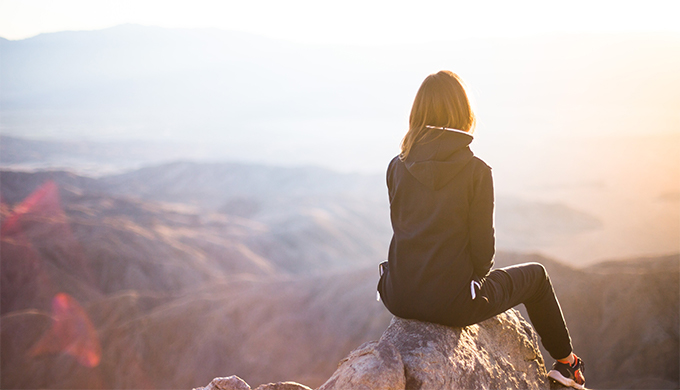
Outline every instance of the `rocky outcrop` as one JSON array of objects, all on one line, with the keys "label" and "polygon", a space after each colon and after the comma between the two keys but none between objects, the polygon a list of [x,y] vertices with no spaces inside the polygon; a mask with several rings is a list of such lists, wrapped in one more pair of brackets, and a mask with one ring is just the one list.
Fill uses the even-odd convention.
[{"label": "rocky outcrop", "polygon": [[[259,221],[217,213],[198,213],[190,204],[159,204],[142,198],[147,194],[164,194],[163,186],[151,185],[135,199],[113,194],[98,181],[63,172],[0,172],[0,297],[0,373],[0,388],[98,388],[103,383],[112,388],[188,388],[209,383],[216,376],[235,372],[252,384],[293,380],[318,389],[336,371],[338,361],[367,341],[379,339],[393,318],[375,298],[376,254],[381,241],[354,229],[351,236],[341,232],[360,225],[369,230],[378,230],[363,213],[351,207],[322,205],[322,200],[296,200],[300,207],[332,211],[348,224],[338,227],[337,219],[327,219],[323,212],[308,214],[324,229],[290,219],[281,225],[291,229],[290,235],[280,236],[270,213],[278,209],[283,221],[303,214],[274,199],[255,215]],[[579,269],[542,256],[498,251],[495,261],[498,267],[532,261],[542,263],[549,272],[577,352],[588,365],[588,383],[596,388],[680,388],[679,316],[680,298],[680,258],[678,254],[651,258],[623,259]],[[51,330],[53,299],[65,292],[85,310],[97,332],[102,352],[99,366],[92,368],[77,363],[86,355],[69,353],[65,342],[58,354],[35,346]],[[373,259],[369,266],[339,271],[318,253],[330,254],[336,259],[352,258],[360,252]],[[315,260],[317,274],[292,275],[282,267],[303,258]],[[126,188],[150,178],[160,169],[119,183]],[[205,184],[225,171],[218,170],[199,181]],[[51,180],[59,185],[58,193],[52,184],[39,189]]]},{"label": "rocky outcrop", "polygon": [[[538,348],[538,339],[532,328],[516,310],[511,310],[478,324],[462,328],[454,328],[412,320],[394,318],[380,340],[365,343],[343,360],[336,371],[318,390],[382,389],[386,390],[467,389],[546,389],[550,388],[543,359]],[[246,383],[236,377],[216,379],[202,390],[246,390],[250,388]]]},{"label": "rocky outcrop", "polygon": [[[197,388],[193,390],[251,390],[252,388],[242,379],[237,376],[233,375],[229,377],[222,377],[213,379],[209,385],[203,388]],[[271,383],[258,386],[255,390],[312,390],[308,387],[294,382],[279,382],[277,383]]]}]

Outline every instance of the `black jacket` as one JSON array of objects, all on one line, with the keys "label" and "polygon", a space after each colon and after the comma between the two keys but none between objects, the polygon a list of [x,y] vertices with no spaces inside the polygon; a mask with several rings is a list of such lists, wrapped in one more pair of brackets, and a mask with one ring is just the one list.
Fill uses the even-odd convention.
[{"label": "black jacket", "polygon": [[491,168],[473,154],[469,148],[473,136],[462,132],[433,129],[414,146],[404,163],[396,156],[388,166],[387,177],[393,235],[389,250],[388,271],[381,279],[378,287],[383,301],[390,312],[402,318],[411,318],[450,325],[458,324],[456,313],[467,309],[471,301],[470,282],[485,277],[493,266],[494,248],[493,210],[494,202]]}]

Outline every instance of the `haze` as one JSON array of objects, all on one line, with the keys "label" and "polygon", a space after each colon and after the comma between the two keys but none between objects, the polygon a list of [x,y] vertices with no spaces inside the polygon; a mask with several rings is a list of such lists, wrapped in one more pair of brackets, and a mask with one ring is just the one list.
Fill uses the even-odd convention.
[{"label": "haze", "polygon": [[577,352],[589,364],[588,383],[593,388],[679,388],[680,124],[680,3],[673,1],[472,2],[300,1],[5,1],[0,2],[0,205],[1,388],[194,388],[218,376],[238,375],[253,384],[292,380],[315,387],[323,384],[353,348],[380,337],[392,317],[375,298],[378,263],[386,256],[391,234],[384,172],[406,131],[411,103],[422,80],[432,72],[450,68],[466,81],[479,122],[470,148],[493,168],[495,195],[496,265],[500,267],[537,260],[548,269]]},{"label": "haze", "polygon": [[0,5],[0,36],[10,39],[21,39],[48,32],[83,30],[95,30],[127,23],[174,28],[215,28],[240,31],[299,43],[363,45],[417,43],[476,37],[499,37],[563,33],[678,32],[680,28],[677,22],[678,3],[671,0],[637,2],[577,0],[564,4],[532,0],[471,2],[426,0],[417,3],[406,2],[346,0],[341,2],[331,1],[293,0],[283,3],[275,0],[237,1],[198,0],[192,1],[132,0],[101,0],[96,2],[84,0],[4,0]]},{"label": "haze", "polygon": [[[1,134],[37,140],[122,144],[132,142],[164,145],[143,158],[126,155],[106,164],[32,160],[12,167],[68,167],[94,174],[180,159],[202,161],[238,161],[287,166],[314,165],[340,171],[382,175],[388,161],[398,152],[399,142],[407,128],[410,105],[421,80],[429,73],[448,68],[460,74],[469,86],[479,120],[473,150],[493,166],[498,195],[566,205],[599,218],[606,228],[554,245],[551,254],[570,259],[596,259],[678,251],[680,230],[680,31],[671,23],[675,2],[647,2],[645,7],[617,3],[597,3],[585,14],[586,3],[575,3],[568,10],[523,2],[513,9],[501,4],[483,8],[473,5],[457,7],[430,2],[419,8],[370,3],[359,14],[354,7],[322,6],[301,2],[284,9],[274,3],[217,7],[201,1],[196,5],[117,2],[15,2],[7,1],[0,14],[13,20],[1,23],[3,36],[16,39],[46,31],[101,28],[121,22],[137,22],[173,27],[220,27],[247,33],[211,28],[178,29],[127,25],[92,31],[50,33],[14,41],[2,40]],[[456,12],[466,16],[450,22]]]}]

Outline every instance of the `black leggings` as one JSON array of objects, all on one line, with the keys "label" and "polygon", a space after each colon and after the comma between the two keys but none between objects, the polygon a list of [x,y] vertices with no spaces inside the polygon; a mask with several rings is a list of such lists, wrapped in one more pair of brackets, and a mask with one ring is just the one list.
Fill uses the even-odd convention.
[{"label": "black leggings", "polygon": [[556,297],[549,277],[544,267],[538,263],[527,263],[493,270],[482,283],[475,300],[482,300],[471,313],[470,323],[477,323],[503,312],[521,303],[525,305],[532,324],[539,335],[543,345],[553,358],[560,359],[567,357],[572,351],[571,341],[559,303]]}]

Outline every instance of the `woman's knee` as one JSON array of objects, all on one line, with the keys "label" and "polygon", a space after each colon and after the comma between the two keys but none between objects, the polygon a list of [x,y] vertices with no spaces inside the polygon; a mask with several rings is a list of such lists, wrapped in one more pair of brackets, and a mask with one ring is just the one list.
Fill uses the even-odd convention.
[{"label": "woman's knee", "polygon": [[544,278],[549,279],[549,276],[547,271],[544,266],[540,263],[536,262],[529,262],[531,263],[527,263],[527,266],[531,268],[533,272],[534,272]]},{"label": "woman's knee", "polygon": [[545,293],[554,291],[550,277],[546,269],[542,264],[533,262],[535,263],[529,263],[531,268],[534,275],[535,280],[540,282],[540,289]]},{"label": "woman's knee", "polygon": [[539,263],[535,262],[530,262],[526,263],[520,264],[506,268],[505,270],[515,268],[519,270],[523,273],[530,276],[532,280],[539,279],[549,279],[547,271],[543,265]]}]

